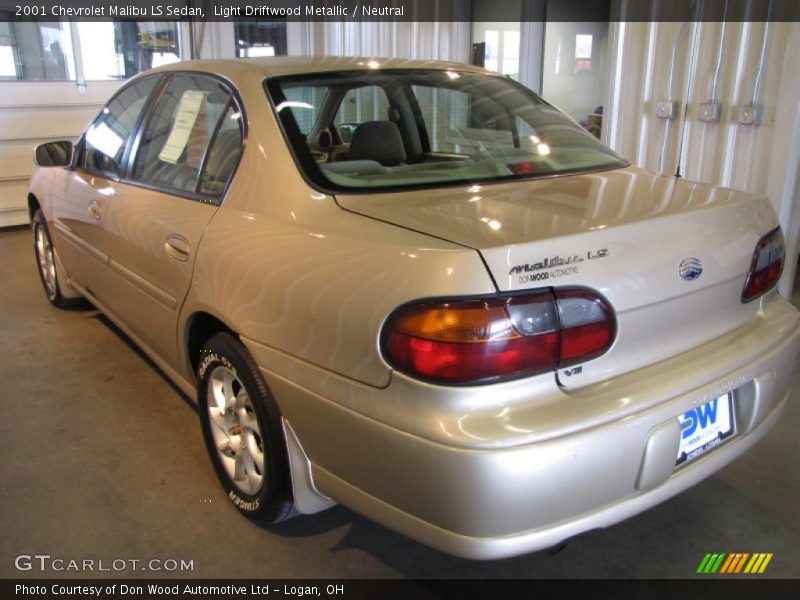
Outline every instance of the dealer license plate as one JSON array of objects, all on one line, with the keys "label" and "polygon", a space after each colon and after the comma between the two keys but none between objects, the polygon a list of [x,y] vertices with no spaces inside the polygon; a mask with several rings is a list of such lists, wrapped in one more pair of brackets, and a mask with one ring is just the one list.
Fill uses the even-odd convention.
[{"label": "dealer license plate", "polygon": [[732,394],[729,393],[690,410],[678,417],[681,428],[681,437],[676,465],[680,465],[693,460],[712,450],[735,433],[735,425],[732,407]]}]

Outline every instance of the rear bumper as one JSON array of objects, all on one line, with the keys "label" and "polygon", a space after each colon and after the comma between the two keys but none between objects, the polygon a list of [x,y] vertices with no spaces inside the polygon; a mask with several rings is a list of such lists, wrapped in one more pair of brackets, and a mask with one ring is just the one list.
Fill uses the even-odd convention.
[{"label": "rear bumper", "polygon": [[[742,329],[682,355],[604,383],[569,394],[553,386],[531,385],[528,404],[517,402],[518,386],[483,388],[484,402],[491,410],[482,412],[473,404],[475,388],[462,391],[462,402],[449,393],[445,401],[437,402],[430,386],[409,394],[418,384],[397,376],[386,390],[368,389],[352,382],[313,381],[314,391],[272,371],[263,370],[271,388],[309,458],[314,484],[320,492],[391,528],[448,553],[475,559],[501,558],[547,548],[584,531],[611,525],[657,504],[704,479],[750,448],[779,420],[791,392],[800,349],[797,311],[782,300],[773,300],[758,319]],[[677,415],[732,390],[737,435],[709,453],[680,468],[674,468],[680,432]],[[374,402],[383,402],[385,421],[354,409],[368,397]],[[248,341],[260,365],[269,364],[270,350]],[[395,420],[402,411],[410,414],[405,428]],[[424,434],[438,428],[442,435]]]},{"label": "rear bumper", "polygon": [[[591,512],[583,513],[559,522],[535,529],[505,535],[481,537],[462,535],[416,517],[365,493],[321,469],[314,469],[316,485],[353,510],[425,544],[452,555],[479,560],[497,559],[524,554],[552,547],[565,540],[586,531],[610,526],[646,510],[693,486],[725,466],[760,440],[780,419],[786,403],[785,397],[758,427],[733,440],[674,475],[649,491],[638,493],[629,486],[620,490],[621,499]],[[552,502],[564,500],[565,494],[571,497],[585,492],[585,482],[571,474],[555,472],[563,465],[552,465],[552,476],[564,482],[564,494],[554,494]],[[459,510],[459,504],[469,499],[453,498],[454,510]],[[610,464],[595,475],[602,476],[614,465]],[[512,488],[517,481],[509,479],[506,485]],[[506,507],[502,510],[520,510],[513,507]],[[496,515],[489,514],[489,519]]]}]

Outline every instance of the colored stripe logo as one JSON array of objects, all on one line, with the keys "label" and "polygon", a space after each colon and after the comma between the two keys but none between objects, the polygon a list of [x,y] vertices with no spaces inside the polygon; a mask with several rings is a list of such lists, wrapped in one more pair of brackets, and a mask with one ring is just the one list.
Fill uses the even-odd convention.
[{"label": "colored stripe logo", "polygon": [[697,569],[696,573],[701,574],[763,574],[767,566],[773,557],[773,553],[707,553]]}]

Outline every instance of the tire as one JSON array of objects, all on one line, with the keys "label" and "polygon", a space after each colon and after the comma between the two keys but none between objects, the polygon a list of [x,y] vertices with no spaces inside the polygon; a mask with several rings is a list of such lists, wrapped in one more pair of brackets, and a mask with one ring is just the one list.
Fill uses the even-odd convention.
[{"label": "tire", "polygon": [[68,298],[63,295],[58,273],[52,241],[42,210],[37,208],[32,220],[32,230],[34,238],[34,250],[39,276],[47,298],[53,305],[59,308],[68,308],[81,302],[82,298]]},{"label": "tire", "polygon": [[251,519],[271,523],[283,521],[295,516],[287,448],[279,409],[254,361],[242,344],[229,333],[218,333],[211,338],[202,346],[197,369],[198,408],[206,447],[218,477],[228,497],[242,514]]}]

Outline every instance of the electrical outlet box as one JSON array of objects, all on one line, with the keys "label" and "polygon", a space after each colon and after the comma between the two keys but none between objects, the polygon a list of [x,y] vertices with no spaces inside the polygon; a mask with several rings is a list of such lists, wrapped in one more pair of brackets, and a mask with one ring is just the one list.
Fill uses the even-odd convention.
[{"label": "electrical outlet box", "polygon": [[739,123],[745,125],[759,125],[761,121],[763,111],[761,105],[748,104],[739,106]]},{"label": "electrical outlet box", "polygon": [[698,119],[703,122],[719,123],[721,116],[721,103],[715,102],[708,102],[700,104],[698,115]]},{"label": "electrical outlet box", "polygon": [[678,100],[661,100],[656,103],[656,116],[661,119],[666,119],[671,120],[676,118],[678,113]]}]

